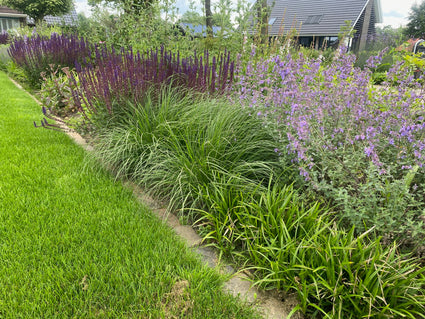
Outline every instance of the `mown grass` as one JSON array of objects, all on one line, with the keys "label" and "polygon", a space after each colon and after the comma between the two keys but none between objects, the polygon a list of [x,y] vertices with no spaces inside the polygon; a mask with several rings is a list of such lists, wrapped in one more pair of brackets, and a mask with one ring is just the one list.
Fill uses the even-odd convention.
[{"label": "mown grass", "polygon": [[87,160],[83,150],[76,146],[64,133],[34,128],[31,121],[40,117],[39,107],[25,92],[18,89],[9,81],[4,73],[0,73],[0,290],[0,318],[63,318],[67,317],[84,318],[187,318],[254,318],[253,311],[221,291],[223,278],[214,271],[204,266],[169,229],[133,198],[131,192],[125,189],[106,172],[99,168],[95,162]]}]

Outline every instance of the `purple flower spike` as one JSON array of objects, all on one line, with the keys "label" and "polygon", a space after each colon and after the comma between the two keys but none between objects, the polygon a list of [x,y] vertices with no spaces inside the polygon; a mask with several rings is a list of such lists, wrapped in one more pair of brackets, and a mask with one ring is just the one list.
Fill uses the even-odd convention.
[{"label": "purple flower spike", "polygon": [[194,57],[182,58],[179,53],[175,54],[162,47],[160,49],[147,51],[143,54],[133,52],[131,48],[127,50],[122,49],[119,53],[96,48],[95,55],[95,67],[80,67],[77,63],[77,75],[71,80],[75,83],[79,82],[79,88],[74,89],[72,93],[76,105],[87,105],[90,112],[97,113],[97,107],[104,107],[109,113],[113,112],[113,103],[124,104],[128,101],[135,102],[142,102],[146,93],[151,87],[158,88],[165,84],[171,85],[177,88],[188,89],[213,95],[224,94],[230,90],[233,80],[234,63],[230,59],[230,53],[210,59],[208,51],[205,51],[203,56],[199,56],[195,51]]}]

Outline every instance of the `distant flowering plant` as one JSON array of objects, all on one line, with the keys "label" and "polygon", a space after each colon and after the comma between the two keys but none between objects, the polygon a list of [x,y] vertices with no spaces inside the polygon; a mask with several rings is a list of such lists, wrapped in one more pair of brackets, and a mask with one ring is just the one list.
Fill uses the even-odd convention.
[{"label": "distant flowering plant", "polygon": [[[412,168],[422,172],[425,161],[425,122],[424,89],[400,63],[396,65],[387,73],[388,82],[378,88],[371,84],[371,69],[378,65],[384,53],[370,58],[365,69],[354,68],[355,56],[347,53],[343,47],[336,52],[332,62],[323,67],[321,59],[308,59],[301,54],[295,60],[290,54],[285,57],[276,56],[271,58],[249,63],[243,67],[238,64],[238,70],[243,70],[236,79],[234,89],[238,92],[240,102],[246,107],[252,108],[252,113],[263,118],[265,124],[274,131],[281,144],[279,150],[293,154],[293,160],[308,185],[333,199],[338,206],[349,215],[350,222],[363,227],[364,220],[360,218],[355,222],[351,215],[355,212],[364,209],[368,223],[376,219],[366,215],[374,211],[370,206],[386,211],[391,200],[383,201],[381,196],[395,196],[395,194],[385,195],[385,190],[378,194],[374,203],[367,203],[367,207],[362,206],[365,202],[351,201],[341,197],[341,188],[346,190],[345,196],[360,198],[367,189],[374,187],[379,189],[380,185],[373,185],[372,181],[390,185],[404,179]],[[421,196],[414,197],[412,188],[415,183],[410,181],[404,189],[398,188],[406,205],[410,205],[406,210],[412,210],[412,203]],[[407,220],[411,221],[421,215],[421,211],[417,210]],[[417,183],[420,175],[415,173]],[[402,215],[406,211],[401,209]]]}]

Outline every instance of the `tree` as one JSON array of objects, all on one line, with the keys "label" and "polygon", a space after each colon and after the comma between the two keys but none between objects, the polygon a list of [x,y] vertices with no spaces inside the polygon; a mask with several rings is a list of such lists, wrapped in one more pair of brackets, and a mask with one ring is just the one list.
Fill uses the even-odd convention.
[{"label": "tree", "polygon": [[211,1],[209,0],[205,0],[205,11],[206,23],[207,33],[208,37],[213,37],[213,25],[212,16],[211,5]]},{"label": "tree", "polygon": [[233,28],[233,25],[231,19],[232,14],[234,11],[231,0],[221,0],[217,2],[214,6],[212,20],[213,18],[213,25],[221,27],[223,29],[229,29]]},{"label": "tree", "polygon": [[111,6],[119,7],[123,8],[126,13],[133,13],[137,15],[139,15],[145,10],[152,6],[155,0],[88,0],[88,4],[92,6],[97,6],[103,3],[106,4],[113,5]]},{"label": "tree", "polygon": [[[229,0],[221,0],[216,6],[215,4],[212,14],[212,26],[217,26],[228,29],[232,28],[231,15],[232,10],[231,5]],[[202,15],[202,12],[200,12],[193,1],[189,3],[189,10],[184,13],[178,21],[185,23],[190,23],[196,25],[206,25],[206,17]]]},{"label": "tree", "polygon": [[423,2],[419,5],[415,3],[411,8],[411,10],[409,16],[409,21],[405,30],[406,34],[410,37],[420,38],[424,38],[425,36],[425,1],[421,1]]},{"label": "tree", "polygon": [[376,28],[376,35],[373,42],[372,42],[367,50],[380,51],[386,48],[396,48],[403,44],[408,39],[405,33],[405,29],[402,27],[394,28],[389,25],[388,26],[380,27]]},{"label": "tree", "polygon": [[186,11],[181,17],[179,20],[181,22],[186,23],[190,23],[196,25],[203,25],[204,23],[204,18],[199,12],[193,11]]},{"label": "tree", "polygon": [[36,23],[41,22],[46,15],[62,15],[70,12],[73,6],[73,0],[2,0],[2,3],[6,6],[15,9],[24,13],[34,19]]},{"label": "tree", "polygon": [[267,4],[267,0],[258,0],[257,5],[257,17],[260,31],[259,33],[260,39],[260,43],[263,44],[267,44],[268,42],[268,30],[269,24],[268,26],[269,9]]}]

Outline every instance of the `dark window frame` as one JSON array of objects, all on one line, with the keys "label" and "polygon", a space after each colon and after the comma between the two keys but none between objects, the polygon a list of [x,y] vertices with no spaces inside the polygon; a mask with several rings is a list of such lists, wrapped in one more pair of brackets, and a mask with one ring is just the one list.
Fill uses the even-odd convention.
[{"label": "dark window frame", "polygon": [[307,25],[312,24],[319,24],[322,19],[324,15],[323,14],[321,15],[312,15],[308,16],[304,23],[305,24]]}]

